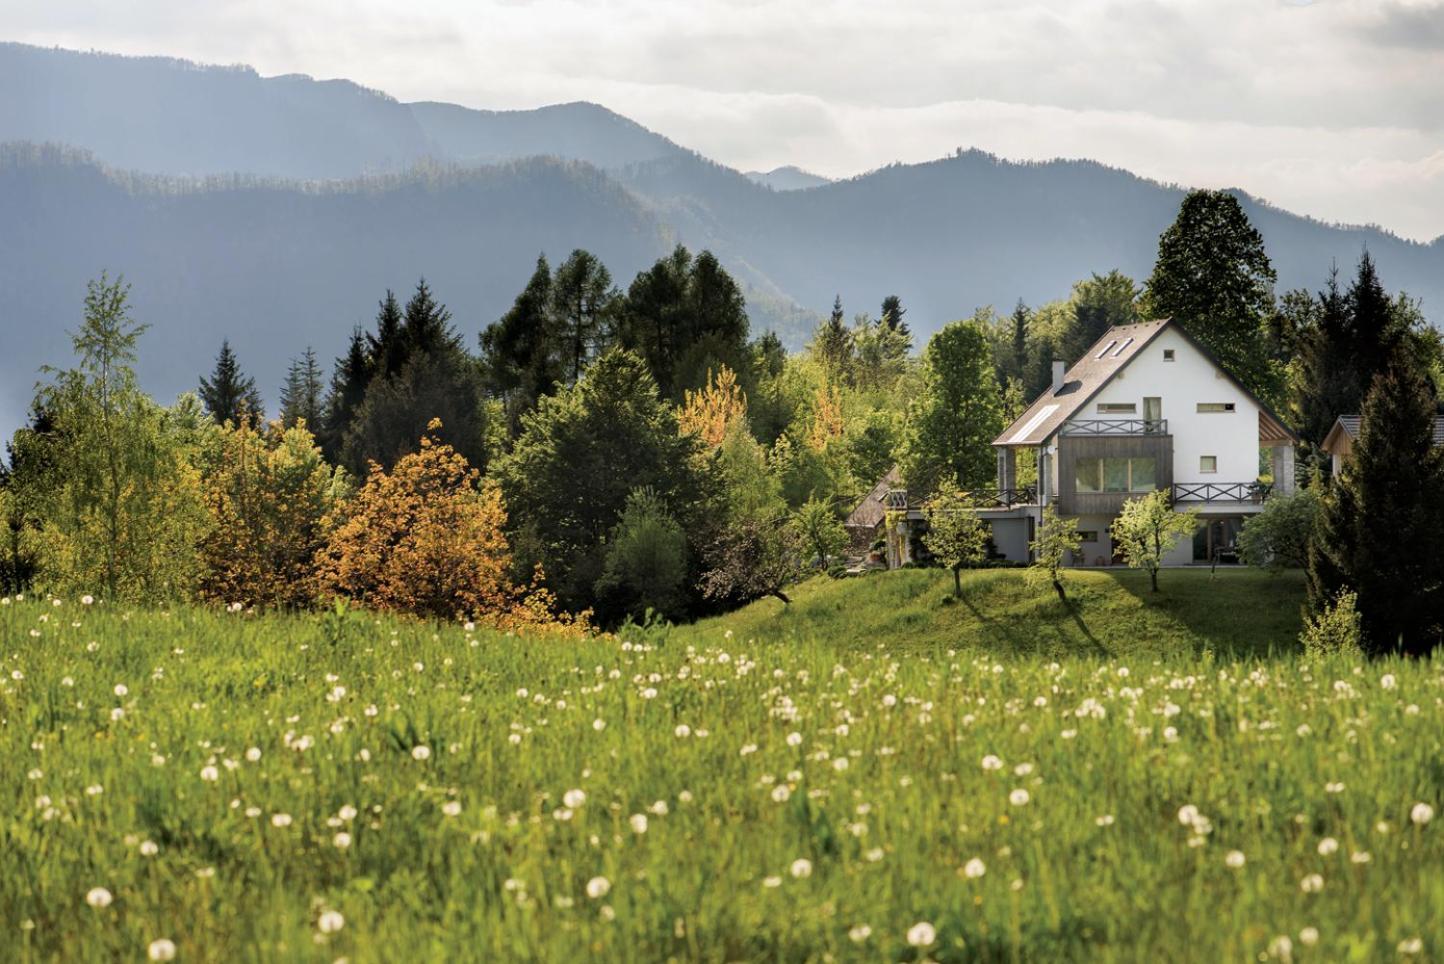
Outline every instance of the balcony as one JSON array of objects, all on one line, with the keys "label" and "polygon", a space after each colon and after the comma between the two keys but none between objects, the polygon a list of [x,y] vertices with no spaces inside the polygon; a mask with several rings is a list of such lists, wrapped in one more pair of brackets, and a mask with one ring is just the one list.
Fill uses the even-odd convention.
[{"label": "balcony", "polygon": [[1172,487],[1172,499],[1175,504],[1208,503],[1260,504],[1268,498],[1274,488],[1272,484],[1254,481],[1250,482],[1220,483],[1175,483]]},{"label": "balcony", "polygon": [[1067,436],[1105,437],[1132,436],[1162,436],[1168,434],[1168,424],[1166,419],[1080,419],[1067,421],[1064,425],[1061,434]]},{"label": "balcony", "polygon": [[[1036,486],[1025,486],[1015,488],[995,489],[978,489],[964,492],[963,496],[968,506],[975,509],[1009,509],[1020,506],[1036,505],[1038,500]],[[924,507],[925,499],[910,498],[906,489],[890,489],[884,497],[884,505],[889,511],[919,510]]]}]

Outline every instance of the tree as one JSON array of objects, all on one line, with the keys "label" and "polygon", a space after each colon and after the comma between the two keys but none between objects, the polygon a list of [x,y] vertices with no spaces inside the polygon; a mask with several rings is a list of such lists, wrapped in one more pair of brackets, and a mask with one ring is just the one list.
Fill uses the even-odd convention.
[{"label": "tree", "polygon": [[1160,236],[1157,261],[1147,284],[1147,300],[1153,317],[1172,317],[1218,358],[1224,368],[1255,394],[1268,400],[1277,394],[1278,375],[1269,364],[1263,328],[1273,309],[1272,287],[1277,279],[1258,231],[1251,225],[1236,197],[1225,191],[1194,190],[1185,197],[1175,222]]},{"label": "tree", "polygon": [[747,417],[747,400],[737,383],[736,373],[724,366],[717,374],[710,373],[705,387],[696,391],[686,390],[684,403],[678,413],[679,428],[682,432],[695,434],[710,448],[720,447],[733,425],[745,426]]},{"label": "tree", "polygon": [[567,384],[576,383],[589,363],[610,345],[612,334],[612,326],[619,298],[607,269],[595,256],[584,250],[576,249],[556,271],[552,280],[550,311],[555,323],[555,329],[563,361],[563,376]]},{"label": "tree", "polygon": [[1062,572],[1069,560],[1081,549],[1082,541],[1076,518],[1062,518],[1054,505],[1050,504],[1044,508],[1041,523],[1030,546],[1034,556],[1033,569],[1047,575],[1061,601],[1068,603],[1062,579]]},{"label": "tree", "polygon": [[902,306],[899,296],[893,294],[885,297],[881,306],[880,323],[911,341],[911,333],[904,319],[907,310]]},{"label": "tree", "polygon": [[922,389],[910,406],[900,451],[900,466],[909,489],[927,494],[947,482],[966,488],[984,487],[995,475],[996,461],[990,444],[1002,429],[1001,402],[986,336],[975,322],[953,322],[933,336],[924,352]]},{"label": "tree", "polygon": [[419,353],[409,359],[396,375],[373,380],[346,433],[342,447],[341,460],[357,477],[365,477],[372,462],[389,469],[399,458],[414,451],[432,419],[441,421],[435,437],[457,450],[469,463],[484,469],[488,461],[487,418],[480,376],[472,359],[460,351],[444,351]]},{"label": "tree", "polygon": [[1028,329],[1032,313],[1025,303],[1019,299],[1010,318],[1011,330],[1010,351],[1001,372],[1000,383],[1006,383],[1009,379],[1021,381],[1025,376],[1028,363],[1028,352],[1029,344]]},{"label": "tree", "polygon": [[199,546],[202,569],[196,588],[201,599],[224,604],[239,603],[266,607],[299,608],[311,603],[315,557],[326,541],[328,520],[348,495],[341,471],[327,465],[309,430],[298,424],[279,432],[262,433],[247,423],[212,431],[203,460],[202,485],[212,524]]},{"label": "tree", "polygon": [[896,329],[882,321],[874,322],[864,314],[855,319],[852,337],[854,348],[853,375],[855,387],[862,391],[889,391],[905,370],[907,356],[911,348],[911,340],[904,330]]},{"label": "tree", "polygon": [[795,528],[769,520],[739,520],[725,528],[707,548],[705,556],[708,568],[703,574],[700,584],[705,597],[742,603],[766,597],[776,598],[790,606],[790,598],[783,590],[799,576],[799,546]]},{"label": "tree", "polygon": [[853,351],[853,337],[845,323],[840,295],[836,298],[829,318],[818,325],[808,346],[808,351],[818,362],[829,379],[842,383],[849,381],[852,373]]},{"label": "tree", "polygon": [[188,592],[195,574],[195,545],[206,524],[195,471],[186,460],[165,411],[153,404],[137,387],[133,368],[139,339],[146,327],[133,321],[128,304],[128,285],[104,275],[88,285],[83,323],[72,339],[79,364],[65,372],[46,369],[53,379],[41,388],[35,405],[53,425],[45,451],[53,470],[33,476],[45,489],[25,492],[42,523],[36,538],[37,578],[53,592],[101,592],[111,600],[151,600],[182,597]]},{"label": "tree", "polygon": [[353,330],[346,356],[336,359],[330,389],[326,400],[323,429],[318,436],[328,461],[340,463],[346,434],[364,400],[371,377],[371,367],[366,338],[359,326]]},{"label": "tree", "polygon": [[308,346],[301,357],[292,361],[284,384],[280,393],[280,420],[283,427],[290,428],[302,422],[312,432],[320,430],[323,421],[322,374],[313,349]]},{"label": "tree", "polygon": [[1238,539],[1240,555],[1247,564],[1276,571],[1286,568],[1305,568],[1308,563],[1309,544],[1316,526],[1319,509],[1319,494],[1312,486],[1290,495],[1275,495],[1268,499],[1262,511],[1246,520]]},{"label": "tree", "polygon": [[461,339],[451,326],[451,314],[444,304],[439,304],[423,276],[405,307],[398,338],[400,345],[400,366],[384,370],[385,376],[394,376],[410,361],[420,355],[455,355],[462,351]]},{"label": "tree", "polygon": [[[576,385],[545,399],[523,418],[523,428],[510,453],[499,460],[494,473],[519,523],[516,532],[517,550],[527,562],[540,562],[563,605],[579,609],[591,598],[592,590],[604,570],[606,539],[621,518],[631,491],[648,486],[667,506],[685,532],[700,533],[712,515],[715,480],[701,455],[702,444],[695,435],[680,433],[675,411],[661,400],[644,361],[631,352],[613,348],[597,359]],[[605,622],[614,614],[598,611]]]},{"label": "tree", "polygon": [[641,488],[629,493],[624,510],[607,543],[602,574],[596,585],[597,596],[608,601],[606,608],[639,619],[649,611],[664,617],[681,615],[686,607],[685,583],[688,573],[688,545],[686,535],[667,509],[666,504],[649,489]]},{"label": "tree", "polygon": [[848,535],[831,503],[815,498],[809,498],[792,516],[791,524],[796,528],[799,539],[811,557],[818,559],[820,569],[827,569],[830,557],[843,551],[848,543]]},{"label": "tree", "polygon": [[[505,532],[507,517],[501,494],[494,485],[482,484],[481,476],[458,452],[429,434],[421,440],[419,451],[403,456],[389,474],[377,464],[316,557],[318,595],[353,598],[373,608],[439,619],[472,618],[506,625],[526,612],[522,591],[511,582],[512,558]],[[442,427],[433,422],[430,432]]]},{"label": "tree", "polygon": [[1110,527],[1113,544],[1130,568],[1144,569],[1149,573],[1152,591],[1158,592],[1158,572],[1166,556],[1184,537],[1193,535],[1198,527],[1198,508],[1180,512],[1172,509],[1170,492],[1164,488],[1141,497],[1128,500]]},{"label": "tree", "polygon": [[1366,651],[1376,654],[1398,651],[1424,656],[1444,638],[1444,550],[1437,536],[1444,528],[1444,450],[1433,444],[1434,403],[1421,374],[1403,357],[1377,378],[1365,402],[1359,437],[1339,476],[1327,487],[1310,553],[1309,581],[1310,605],[1319,614],[1345,590],[1355,591]]},{"label": "tree", "polygon": [[219,424],[227,422],[240,423],[244,421],[259,422],[264,416],[263,404],[253,378],[244,375],[227,339],[223,341],[211,377],[201,377],[198,393],[208,414]]},{"label": "tree", "polygon": [[563,379],[563,362],[550,311],[552,280],[548,262],[543,254],[538,259],[532,276],[507,313],[481,333],[482,369],[489,391],[503,401],[508,437],[513,438],[520,432],[522,415],[534,407],[540,397],[553,393]]},{"label": "tree", "polygon": [[384,298],[378,304],[375,335],[367,335],[367,380],[374,376],[385,377],[399,373],[406,361],[407,352],[402,332],[403,317],[400,305],[393,291],[387,288]]},{"label": "tree", "polygon": [[1095,274],[1074,284],[1069,304],[1071,318],[1059,347],[1062,358],[1070,363],[1075,362],[1112,327],[1133,324],[1139,321],[1138,297],[1140,292],[1132,278],[1115,269],[1104,275]]},{"label": "tree", "polygon": [[922,538],[923,546],[954,574],[954,596],[961,599],[962,593],[960,573],[963,568],[979,564],[986,558],[989,528],[979,519],[972,503],[954,483],[945,480],[923,506],[929,526]]}]

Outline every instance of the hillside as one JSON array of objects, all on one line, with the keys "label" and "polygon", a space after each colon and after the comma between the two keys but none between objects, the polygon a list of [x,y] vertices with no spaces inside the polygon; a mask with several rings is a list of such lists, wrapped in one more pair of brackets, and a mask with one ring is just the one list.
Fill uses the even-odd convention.
[{"label": "hillside", "polygon": [[[839,293],[847,312],[877,312],[883,295],[899,294],[919,339],[981,306],[1056,300],[1080,277],[1117,268],[1140,280],[1150,273],[1158,236],[1171,221],[1185,191],[1091,162],[1012,163],[975,150],[923,164],[896,164],[850,179],[789,191],[714,162],[598,105],[577,103],[524,111],[485,111],[438,103],[406,104],[348,82],[260,76],[252,69],[0,45],[0,141],[67,144],[94,154],[86,171],[60,152],[12,146],[0,174],[0,212],[21,228],[0,239],[0,285],[12,347],[0,364],[0,433],[9,434],[38,366],[58,360],[87,279],[104,268],[135,281],[138,310],[154,327],[146,386],[162,398],[193,379],[224,335],[233,339],[271,400],[287,360],[311,341],[323,355],[333,354],[386,286],[406,288],[424,271],[470,337],[499,314],[521,288],[539,250],[558,262],[577,246],[593,249],[623,286],[646,261],[676,241],[714,251],[745,286],[755,332],[773,328],[795,349]],[[1332,263],[1350,267],[1367,246],[1387,287],[1421,297],[1425,314],[1438,324],[1444,307],[1444,239],[1418,245],[1373,228],[1328,226],[1239,193],[1279,272],[1279,290],[1320,287]],[[228,179],[164,183],[113,173],[127,170]],[[427,188],[436,163],[483,169]],[[539,163],[538,154],[577,164]]]},{"label": "hillside", "polygon": [[790,607],[774,599],[761,600],[735,612],[671,631],[671,637],[697,646],[714,645],[729,631],[733,639],[805,642],[831,640],[863,652],[879,645],[918,652],[947,648],[980,648],[1001,657],[1071,657],[1138,658],[1169,654],[1193,656],[1209,651],[1226,658],[1295,652],[1305,591],[1301,572],[1272,575],[1254,570],[1167,569],[1160,577],[1162,592],[1150,594],[1145,574],[1131,571],[1069,570],[1065,583],[1074,610],[1065,610],[1048,584],[1034,583],[1029,572],[1010,568],[965,572],[963,601],[951,601],[952,575],[941,569],[887,571],[853,579],[814,578],[792,590]]},{"label": "hillside", "polygon": [[779,191],[808,189],[830,183],[830,179],[816,175],[792,165],[786,165],[766,172],[758,171],[746,171],[746,176],[755,182]]}]

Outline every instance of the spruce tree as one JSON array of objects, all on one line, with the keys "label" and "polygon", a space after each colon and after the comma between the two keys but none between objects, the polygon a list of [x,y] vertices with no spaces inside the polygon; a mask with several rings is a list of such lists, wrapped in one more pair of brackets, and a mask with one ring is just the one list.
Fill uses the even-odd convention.
[{"label": "spruce tree", "polygon": [[902,305],[898,295],[893,294],[885,297],[882,302],[880,318],[889,328],[906,336],[912,336],[904,318],[906,310]]},{"label": "spruce tree", "polygon": [[486,328],[480,335],[483,374],[488,393],[502,401],[506,416],[509,436],[514,438],[520,430],[520,416],[533,408],[540,397],[552,394],[562,379],[562,359],[553,328],[550,307],[552,277],[547,258],[540,254],[533,274],[506,314]]},{"label": "spruce tree", "polygon": [[219,424],[230,421],[238,424],[244,420],[259,422],[264,416],[264,407],[254,380],[241,371],[238,361],[227,340],[223,340],[211,377],[200,379],[198,393],[207,413]]},{"label": "spruce tree", "polygon": [[460,339],[451,326],[451,314],[444,304],[437,302],[425,279],[421,277],[412,296],[406,304],[399,334],[401,365],[394,371],[388,370],[386,375],[393,375],[411,359],[421,354],[455,353],[461,349]]},{"label": "spruce tree", "polygon": [[551,310],[564,358],[563,375],[569,385],[579,380],[590,361],[610,345],[613,334],[612,328],[619,303],[619,295],[613,287],[609,271],[595,256],[584,250],[576,249],[556,271],[552,279]]},{"label": "spruce tree", "polygon": [[394,294],[389,288],[379,306],[376,321],[376,334],[367,336],[366,349],[369,362],[367,367],[368,375],[390,376],[398,373],[406,361],[406,349],[402,332],[403,322],[402,311]]},{"label": "spruce tree", "polygon": [[372,377],[371,363],[367,337],[359,326],[353,330],[346,355],[335,360],[331,384],[325,407],[324,431],[318,434],[325,456],[333,463],[339,462],[345,437],[364,399]]},{"label": "spruce tree", "polygon": [[1376,379],[1364,405],[1360,434],[1339,476],[1328,487],[1310,552],[1309,599],[1315,613],[1323,612],[1343,591],[1355,591],[1367,650],[1374,655],[1397,651],[1425,655],[1444,638],[1444,545],[1438,537],[1444,530],[1444,450],[1433,444],[1434,403],[1421,373],[1401,357]]},{"label": "spruce tree", "polygon": [[850,381],[853,357],[853,336],[845,324],[842,303],[838,294],[829,318],[817,326],[808,349],[832,379],[839,382]]},{"label": "spruce tree", "polygon": [[1005,383],[1010,380],[1022,381],[1026,370],[1028,358],[1028,331],[1032,313],[1020,297],[1011,316],[1011,353],[999,383]]},{"label": "spruce tree", "polygon": [[292,361],[284,384],[280,393],[280,419],[284,427],[289,428],[302,421],[313,433],[321,429],[323,397],[322,374],[313,349],[308,346],[301,357]]}]

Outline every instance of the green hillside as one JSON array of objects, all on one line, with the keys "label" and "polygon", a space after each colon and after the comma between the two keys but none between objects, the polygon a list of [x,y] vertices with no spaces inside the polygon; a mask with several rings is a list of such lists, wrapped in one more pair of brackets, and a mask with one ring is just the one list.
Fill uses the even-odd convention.
[{"label": "green hillside", "polygon": [[1072,608],[1064,608],[1047,582],[1037,582],[1027,571],[999,569],[965,573],[963,600],[951,601],[951,575],[944,570],[905,570],[839,580],[819,576],[795,588],[790,607],[774,599],[762,600],[738,611],[673,631],[674,636],[710,643],[727,630],[744,639],[847,640],[858,646],[978,647],[1009,655],[1117,657],[1212,652],[1221,655],[1263,655],[1294,650],[1300,629],[1305,580],[1301,571],[1272,575],[1253,570],[1167,570],[1160,575],[1162,592],[1149,593],[1146,574],[1130,571],[1077,571],[1065,577]]}]

